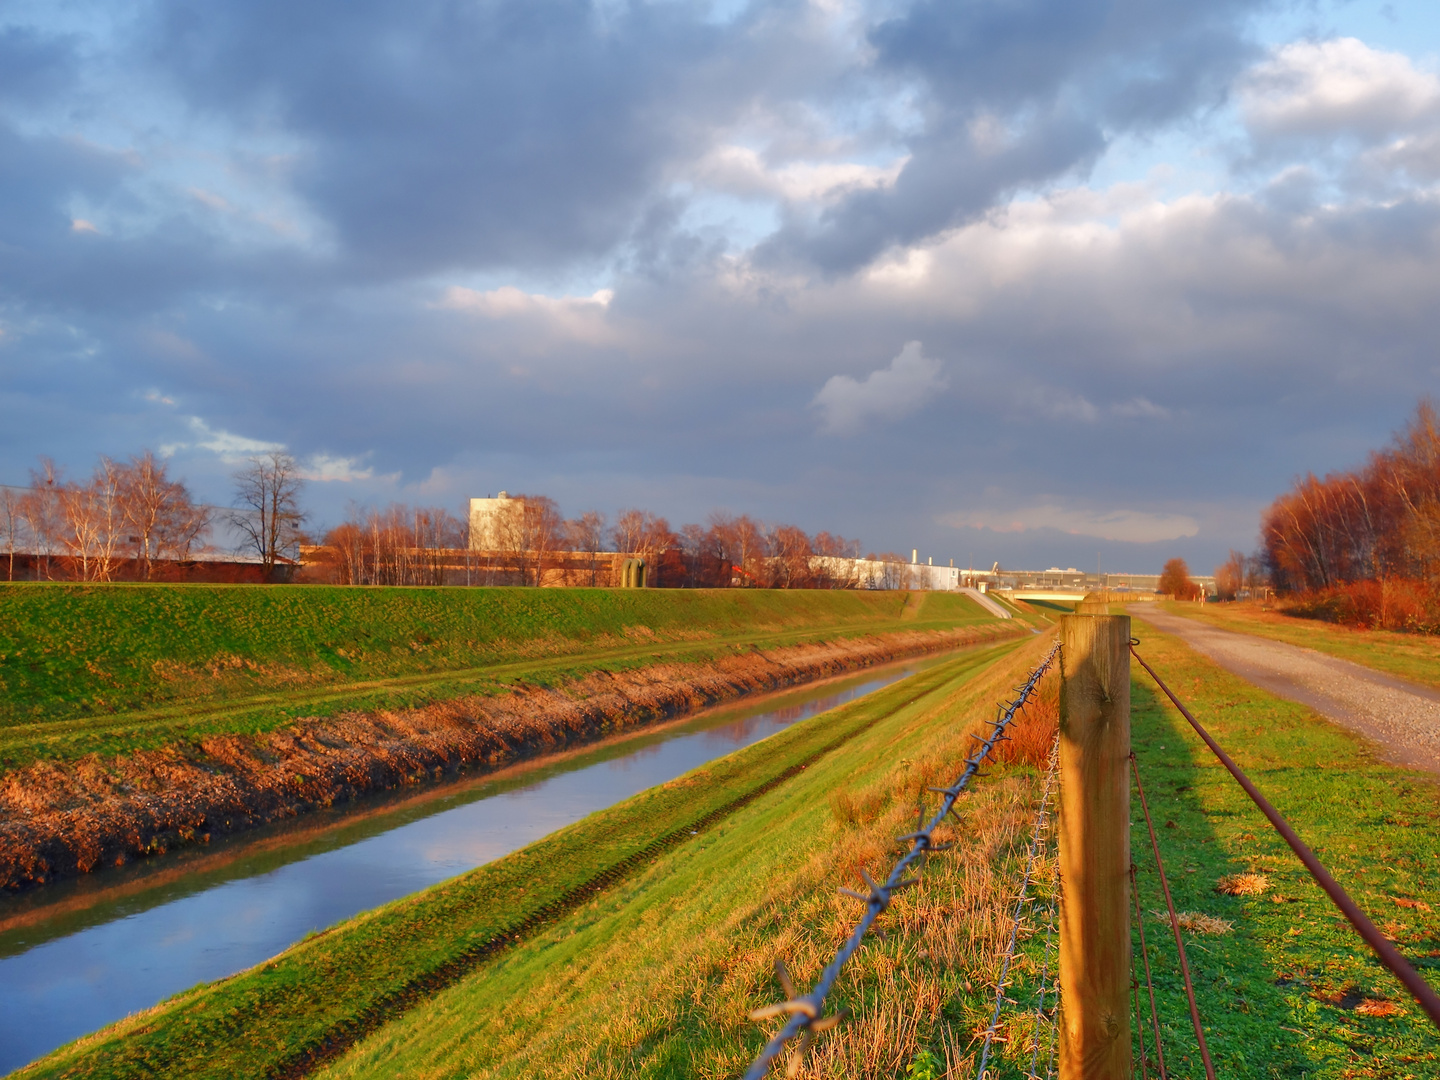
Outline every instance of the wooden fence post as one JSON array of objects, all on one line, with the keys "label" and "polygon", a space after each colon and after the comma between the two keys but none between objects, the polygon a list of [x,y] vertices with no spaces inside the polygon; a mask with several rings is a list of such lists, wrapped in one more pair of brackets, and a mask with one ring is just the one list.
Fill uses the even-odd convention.
[{"label": "wooden fence post", "polygon": [[1059,967],[1062,998],[1059,1059],[1059,1080],[1129,1080],[1131,1065],[1130,989],[1131,974],[1129,869],[1130,617],[1108,615],[1068,615],[1061,618],[1060,769],[1060,817],[1059,850],[1061,889]]}]

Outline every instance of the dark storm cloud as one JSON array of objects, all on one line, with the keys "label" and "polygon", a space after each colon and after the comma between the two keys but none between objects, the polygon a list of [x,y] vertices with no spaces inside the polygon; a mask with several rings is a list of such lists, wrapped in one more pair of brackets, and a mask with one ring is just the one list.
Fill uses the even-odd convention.
[{"label": "dark storm cloud", "polygon": [[[708,127],[746,98],[743,36],[704,22],[691,4],[627,5],[606,16],[579,0],[504,0],[482,3],[276,3],[165,6],[154,59],[179,80],[186,98],[241,124],[275,121],[306,144],[296,177],[298,189],[334,228],[347,255],[391,275],[443,267],[542,266],[605,254],[627,234],[653,198],[667,162],[701,147]],[[720,92],[704,86],[717,66],[742,74]]]},{"label": "dark storm cloud", "polygon": [[1266,4],[1247,0],[1202,4],[1132,0],[986,0],[976,3],[922,0],[870,31],[879,71],[920,83],[924,129],[908,141],[911,157],[893,187],[855,193],[813,222],[796,221],[770,241],[765,252],[770,259],[805,258],[830,271],[848,272],[864,265],[892,245],[915,243],[984,212],[1010,193],[1088,168],[1117,133],[1151,130],[1203,105],[1219,105],[1232,78],[1257,52],[1244,36],[1244,19]]}]

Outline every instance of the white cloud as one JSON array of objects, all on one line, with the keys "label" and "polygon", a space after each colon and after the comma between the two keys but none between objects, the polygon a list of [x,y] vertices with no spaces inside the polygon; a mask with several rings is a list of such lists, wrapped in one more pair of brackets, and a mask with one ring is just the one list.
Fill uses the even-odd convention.
[{"label": "white cloud", "polygon": [[1019,403],[1023,407],[1034,408],[1050,418],[1060,420],[1075,420],[1086,423],[1095,423],[1100,417],[1102,411],[1084,396],[1050,387],[1041,387],[1023,396]]},{"label": "white cloud", "polygon": [[1151,401],[1144,397],[1136,397],[1111,406],[1110,411],[1114,416],[1122,418],[1155,419],[1168,419],[1171,415],[1170,410]]},{"label": "white cloud", "polygon": [[156,389],[152,389],[144,393],[143,398],[149,402],[170,406],[174,406],[176,403],[175,399],[165,395]]},{"label": "white cloud", "polygon": [[1143,543],[1171,540],[1198,535],[1200,524],[1192,517],[1182,514],[1123,509],[1098,511],[1065,507],[1055,501],[1007,511],[956,512],[937,519],[943,524],[958,528],[983,528],[998,532],[1022,532],[1035,529],[1053,529],[1072,534],[1109,540]]},{"label": "white cloud", "polygon": [[526,320],[538,322],[568,338],[594,343],[611,340],[615,335],[605,319],[614,296],[613,289],[601,289],[586,297],[568,296],[554,297],[524,291],[510,285],[485,292],[456,285],[446,289],[439,300],[432,307],[469,313],[493,320]]},{"label": "white cloud", "polygon": [[731,144],[716,147],[696,164],[691,179],[699,185],[742,197],[769,197],[795,202],[822,202],[859,189],[891,186],[909,159],[907,155],[881,166],[842,161],[798,161],[772,168],[755,149]]},{"label": "white cloud", "polygon": [[304,479],[319,482],[351,482],[374,479],[375,474],[372,466],[362,466],[363,457],[345,457],[320,453],[313,455],[302,464],[301,475]]},{"label": "white cloud", "polygon": [[1171,415],[1170,411],[1144,397],[1137,397],[1102,407],[1096,405],[1083,395],[1052,387],[1040,387],[1023,394],[1016,400],[1019,408],[1037,411],[1051,419],[1077,421],[1088,424],[1098,422],[1105,418],[1136,419],[1165,419]]},{"label": "white cloud", "polygon": [[193,448],[207,450],[215,454],[228,464],[237,464],[256,454],[285,449],[284,444],[248,438],[223,430],[212,429],[199,417],[192,416],[185,419],[195,437],[193,442],[179,442],[162,445],[160,449],[161,456],[168,457],[181,450]]},{"label": "white cloud", "polygon": [[74,218],[71,223],[71,231],[77,233],[85,233],[98,234],[100,230],[91,222],[85,219],[79,218]]},{"label": "white cloud", "polygon": [[1260,134],[1326,136],[1344,133],[1374,140],[1435,117],[1440,110],[1440,77],[1417,69],[1408,57],[1400,53],[1375,50],[1353,37],[1315,42],[1297,42],[1282,47],[1248,73],[1239,84],[1241,113],[1252,130]]},{"label": "white cloud", "polygon": [[889,366],[872,372],[862,381],[847,375],[833,375],[815,396],[812,405],[822,412],[821,431],[832,434],[850,434],[860,429],[870,419],[894,420],[913,412],[947,385],[941,362],[924,356],[920,342],[913,341],[906,344]]}]

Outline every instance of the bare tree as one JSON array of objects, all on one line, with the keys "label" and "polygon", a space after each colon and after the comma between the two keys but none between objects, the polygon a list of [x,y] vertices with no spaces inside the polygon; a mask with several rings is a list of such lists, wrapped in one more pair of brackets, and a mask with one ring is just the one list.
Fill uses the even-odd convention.
[{"label": "bare tree", "polygon": [[1227,560],[1215,569],[1216,594],[1222,600],[1233,600],[1245,587],[1247,564],[1247,556],[1235,549],[1230,549]]},{"label": "bare tree", "polygon": [[7,580],[13,582],[15,558],[17,543],[23,518],[21,507],[22,496],[16,489],[8,487],[0,488],[0,529],[5,537],[8,566]]},{"label": "bare tree", "polygon": [[597,585],[599,554],[604,549],[606,533],[606,518],[602,513],[592,510],[584,512],[579,518],[565,522],[565,542],[572,551],[585,553],[587,557],[587,567],[589,574],[589,584],[593,586]]},{"label": "bare tree", "polygon": [[64,525],[62,540],[73,564],[78,567],[80,580],[108,581],[114,576],[117,560],[117,552],[122,540],[123,518],[120,489],[120,468],[113,460],[102,456],[90,481],[83,485],[64,485],[59,493]]},{"label": "bare tree", "polygon": [[787,525],[777,525],[767,530],[767,538],[770,554],[771,581],[774,587],[785,588],[805,588],[811,585],[811,559],[813,551],[810,539],[804,531],[795,526]]},{"label": "bare tree", "polygon": [[563,536],[563,521],[554,500],[547,496],[519,495],[524,507],[520,519],[520,539],[519,550],[522,571],[527,583],[539,587],[544,583],[544,572]]},{"label": "bare tree", "polygon": [[20,511],[35,549],[36,575],[49,581],[53,576],[52,558],[57,552],[61,534],[64,528],[61,499],[65,486],[62,469],[49,457],[41,457],[39,469],[30,470],[31,481],[29,490],[21,499]]},{"label": "bare tree", "polygon": [[1158,584],[1158,591],[1177,600],[1193,600],[1201,596],[1201,588],[1191,580],[1188,566],[1185,560],[1177,557],[1169,560],[1165,563]]},{"label": "bare tree", "polygon": [[717,557],[729,562],[738,574],[742,583],[748,586],[768,586],[770,576],[766,558],[768,550],[764,533],[761,527],[747,515],[735,516],[720,511],[709,515],[712,550]]},{"label": "bare tree", "polygon": [[244,549],[253,551],[260,557],[268,578],[280,559],[293,558],[302,539],[301,527],[305,516],[299,506],[299,496],[304,486],[298,464],[292,456],[278,449],[249,459],[246,466],[233,475],[238,506],[228,518],[245,537]]},{"label": "bare tree", "polygon": [[128,532],[128,542],[134,552],[139,578],[148,581],[152,576],[154,561],[159,558],[185,559],[210,523],[209,510],[195,504],[183,482],[169,480],[164,462],[156,460],[151,451],[147,450],[119,470],[119,481],[121,505]]},{"label": "bare tree", "polygon": [[637,509],[626,509],[617,518],[614,534],[617,547],[620,551],[637,555],[651,567],[647,572],[647,585],[659,585],[657,557],[660,553],[677,546],[680,540],[671,530],[667,519],[659,517],[648,511]]}]

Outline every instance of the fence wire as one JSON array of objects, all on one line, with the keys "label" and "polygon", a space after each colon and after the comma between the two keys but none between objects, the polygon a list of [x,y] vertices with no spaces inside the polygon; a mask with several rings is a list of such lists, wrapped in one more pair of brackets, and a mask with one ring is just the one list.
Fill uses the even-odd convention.
[{"label": "fence wire", "polygon": [[897,839],[910,842],[911,848],[895,864],[883,885],[874,881],[863,869],[861,875],[869,889],[868,896],[842,887],[839,892],[862,901],[866,908],[858,923],[809,992],[799,996],[783,963],[777,961],[776,970],[788,1000],[752,1011],[750,1018],[757,1021],[788,1014],[788,1021],[768,1042],[745,1073],[745,1080],[762,1080],[772,1063],[791,1040],[800,1037],[788,1061],[787,1076],[795,1076],[815,1036],[839,1024],[845,1012],[822,1016],[825,1000],[845,964],[858,949],[873,922],[889,906],[893,894],[919,881],[905,876],[909,869],[929,853],[948,849],[949,845],[935,845],[930,836],[954,810],[955,802],[996,745],[1007,737],[1005,732],[1058,655],[1061,646],[1057,643],[1017,690],[1015,699],[999,706],[987,738],[972,736],[979,744],[955,782],[947,788],[928,788],[943,795],[939,811],[926,826]]},{"label": "fence wire", "polygon": [[[1207,1080],[1216,1080],[1216,1075],[1209,1053],[1194,991],[1185,947],[1178,916],[1166,876],[1155,830],[1139,775],[1136,757],[1132,749],[1129,757],[1153,851],[1158,878],[1162,889],[1176,945],[1181,973],[1188,1002],[1190,1014]],[[1148,957],[1146,963],[1148,978]]]},{"label": "fence wire", "polygon": [[1284,818],[1190,712],[1134,647],[1139,642],[1132,638],[1130,652],[1252,800],[1341,912],[1387,968],[1399,979],[1436,1026],[1440,1028],[1440,996],[1387,939],[1325,868]]}]

